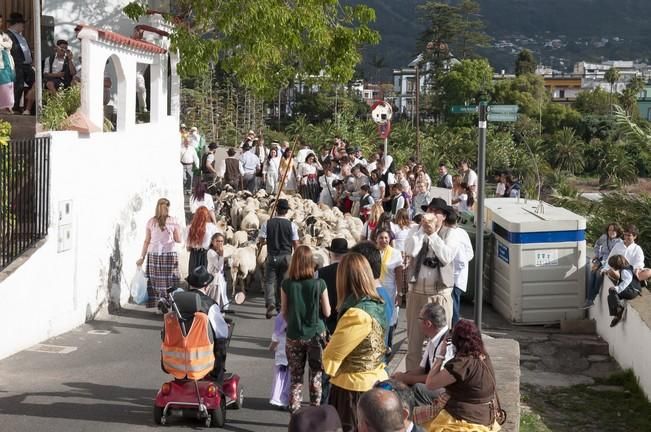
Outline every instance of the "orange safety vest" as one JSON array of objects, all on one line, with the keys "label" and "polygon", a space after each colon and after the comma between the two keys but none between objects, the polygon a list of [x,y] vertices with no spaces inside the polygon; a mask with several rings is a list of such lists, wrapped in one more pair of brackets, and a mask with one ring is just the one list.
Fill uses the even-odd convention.
[{"label": "orange safety vest", "polygon": [[178,379],[201,379],[212,371],[214,364],[213,343],[210,339],[210,323],[208,317],[205,313],[195,312],[193,322],[188,334],[184,337],[176,315],[171,312],[165,315],[165,336],[161,346],[163,367],[166,371]]}]

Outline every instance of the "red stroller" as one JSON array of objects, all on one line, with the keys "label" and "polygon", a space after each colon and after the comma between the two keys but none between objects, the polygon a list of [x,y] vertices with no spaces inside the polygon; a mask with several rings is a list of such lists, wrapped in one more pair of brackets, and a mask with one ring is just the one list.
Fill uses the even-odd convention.
[{"label": "red stroller", "polygon": [[177,291],[173,288],[168,291],[168,298],[160,301],[159,306],[165,313],[164,320],[161,366],[165,372],[173,375],[175,379],[163,384],[157,394],[154,404],[154,420],[157,424],[166,425],[170,417],[193,417],[205,421],[206,427],[222,427],[225,422],[227,405],[239,410],[243,404],[243,394],[238,374],[224,374],[225,353],[233,331],[233,322],[228,321],[228,337],[224,339],[215,339],[207,314],[201,311],[201,298],[197,293]]}]

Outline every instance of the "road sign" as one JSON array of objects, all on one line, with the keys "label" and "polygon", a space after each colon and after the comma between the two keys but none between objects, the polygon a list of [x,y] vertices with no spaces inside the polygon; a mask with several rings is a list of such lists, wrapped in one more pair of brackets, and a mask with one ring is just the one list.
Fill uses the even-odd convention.
[{"label": "road sign", "polygon": [[381,100],[377,100],[371,108],[371,114],[372,118],[375,123],[380,125],[385,124],[391,121],[392,115],[392,108],[390,104]]},{"label": "road sign", "polygon": [[516,105],[489,105],[488,108],[489,115],[492,114],[514,114],[518,113],[519,107]]},{"label": "road sign", "polygon": [[381,139],[387,139],[391,132],[391,121],[382,124],[378,124],[378,133]]},{"label": "road sign", "polygon": [[518,114],[512,113],[494,113],[492,112],[488,114],[488,121],[491,122],[513,122],[517,121],[518,117]]},{"label": "road sign", "polygon": [[478,111],[478,108],[479,107],[475,106],[453,105],[450,110],[451,113],[454,114],[475,113],[479,112]]}]

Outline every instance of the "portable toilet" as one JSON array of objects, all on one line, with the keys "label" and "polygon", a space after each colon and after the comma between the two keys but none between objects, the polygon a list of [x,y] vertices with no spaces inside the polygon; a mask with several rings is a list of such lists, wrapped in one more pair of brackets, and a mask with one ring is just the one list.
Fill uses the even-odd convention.
[{"label": "portable toilet", "polygon": [[488,296],[494,308],[507,319],[515,323],[530,324],[550,324],[565,319],[582,319],[585,313],[580,308],[585,302],[585,278],[586,248],[585,235],[586,219],[566,209],[553,206],[543,202],[513,198],[491,198],[485,200],[487,227],[491,229],[495,237],[492,272],[492,284]]}]

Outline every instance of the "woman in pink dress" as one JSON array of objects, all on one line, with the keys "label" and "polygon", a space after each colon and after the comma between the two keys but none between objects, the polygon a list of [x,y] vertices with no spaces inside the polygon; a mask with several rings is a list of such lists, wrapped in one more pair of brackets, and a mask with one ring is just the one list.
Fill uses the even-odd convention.
[{"label": "woman in pink dress", "polygon": [[169,215],[170,202],[166,198],[162,198],[157,201],[155,215],[146,224],[146,235],[140,258],[136,261],[137,266],[142,266],[146,256],[147,261],[145,274],[147,278],[147,289],[149,297],[147,304],[148,308],[156,307],[159,299],[166,296],[166,289],[178,285],[179,277],[178,256],[174,246],[182,240],[178,221]]}]

